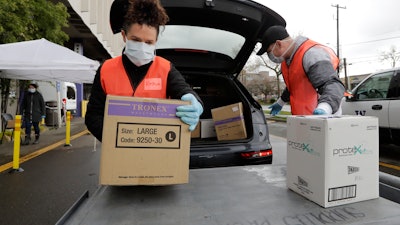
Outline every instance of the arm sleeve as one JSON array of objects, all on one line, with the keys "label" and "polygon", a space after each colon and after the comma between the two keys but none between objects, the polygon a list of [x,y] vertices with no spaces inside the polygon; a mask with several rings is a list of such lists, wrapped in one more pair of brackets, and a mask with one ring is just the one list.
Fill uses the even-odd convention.
[{"label": "arm sleeve", "polygon": [[85,117],[85,123],[88,129],[92,133],[93,137],[94,135],[101,143],[102,139],[103,123],[105,106],[106,96],[101,85],[100,78],[100,74],[101,66],[97,72],[94,79],[89,100]]},{"label": "arm sleeve", "polygon": [[345,89],[343,84],[339,78],[336,71],[331,63],[329,53],[321,47],[316,46],[307,51],[303,59],[303,65],[306,73],[311,83],[318,93],[320,95],[318,100],[318,104],[323,103],[328,103],[331,107],[333,113],[337,112],[340,108],[341,100],[344,94]]},{"label": "arm sleeve", "polygon": [[171,62],[171,69],[168,75],[167,86],[167,96],[171,97],[173,99],[181,99],[181,97],[185,94],[189,93],[193,94],[202,105],[204,109],[204,105],[202,101],[198,95],[190,86],[185,80],[181,73],[177,70],[173,64]]},{"label": "arm sleeve", "polygon": [[285,88],[280,97],[282,101],[286,103],[290,101],[290,94],[288,89],[286,88]]}]

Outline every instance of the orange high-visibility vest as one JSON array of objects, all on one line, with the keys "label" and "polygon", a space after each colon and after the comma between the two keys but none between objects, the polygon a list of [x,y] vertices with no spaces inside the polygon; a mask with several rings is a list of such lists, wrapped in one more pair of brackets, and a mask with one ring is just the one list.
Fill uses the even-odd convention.
[{"label": "orange high-visibility vest", "polygon": [[339,64],[339,60],[333,50],[316,42],[311,40],[307,40],[298,48],[289,67],[287,65],[285,60],[281,65],[282,74],[287,88],[288,88],[290,95],[291,113],[294,115],[311,115],[317,106],[318,102],[318,94],[314,87],[313,87],[306,74],[303,67],[303,57],[307,50],[316,45],[319,45],[327,50],[330,55],[332,65],[335,70]]},{"label": "orange high-visibility vest", "polygon": [[155,98],[167,98],[166,94],[167,80],[168,74],[171,68],[170,62],[163,58],[156,56],[153,61],[153,62],[144,78],[140,83],[135,91],[128,76],[123,65],[122,56],[118,56],[118,57],[105,61],[101,69],[100,74],[100,78],[101,84],[105,94],[124,96],[146,97]]}]

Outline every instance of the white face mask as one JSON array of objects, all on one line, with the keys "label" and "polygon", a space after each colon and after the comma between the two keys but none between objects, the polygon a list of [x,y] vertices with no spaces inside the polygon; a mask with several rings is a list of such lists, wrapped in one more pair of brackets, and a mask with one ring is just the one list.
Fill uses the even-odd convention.
[{"label": "white face mask", "polygon": [[273,51],[276,45],[276,41],[271,51],[268,53],[267,54],[270,60],[275,63],[279,64],[283,62],[285,60],[283,56],[288,52],[290,48],[294,45],[295,41],[292,41],[292,42],[288,48],[286,49],[282,55],[278,57],[273,54]]},{"label": "white face mask", "polygon": [[147,43],[128,40],[126,42],[125,53],[124,51],[125,55],[129,58],[132,63],[139,67],[146,64],[150,63],[154,59],[155,55],[155,45],[145,44]]},{"label": "white face mask", "polygon": [[29,87],[28,92],[33,93],[37,90],[34,88],[30,88]]}]

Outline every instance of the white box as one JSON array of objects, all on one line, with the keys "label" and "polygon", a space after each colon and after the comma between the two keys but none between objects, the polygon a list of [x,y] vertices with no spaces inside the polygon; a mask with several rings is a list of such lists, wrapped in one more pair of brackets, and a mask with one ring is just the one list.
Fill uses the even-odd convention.
[{"label": "white box", "polygon": [[379,196],[379,131],[378,118],[374,117],[360,116],[294,116],[287,119],[287,184],[288,188],[316,203],[324,207],[328,207],[341,205],[380,197]]},{"label": "white box", "polygon": [[200,136],[202,138],[208,138],[215,137],[217,136],[213,119],[201,119],[200,122],[200,127],[201,125],[200,132],[201,133]]}]

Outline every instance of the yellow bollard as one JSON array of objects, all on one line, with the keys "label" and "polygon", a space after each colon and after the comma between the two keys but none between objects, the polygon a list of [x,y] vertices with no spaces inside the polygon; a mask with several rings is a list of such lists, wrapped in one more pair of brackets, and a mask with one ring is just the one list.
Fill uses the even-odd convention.
[{"label": "yellow bollard", "polygon": [[15,118],[14,138],[14,142],[13,161],[13,167],[11,171],[9,172],[20,172],[25,171],[21,168],[20,167],[20,155],[21,129],[21,115],[16,115]]},{"label": "yellow bollard", "polygon": [[82,100],[81,105],[81,112],[82,118],[84,118],[86,113],[87,109],[88,100]]},{"label": "yellow bollard", "polygon": [[72,112],[68,111],[66,113],[66,142],[64,146],[71,146],[70,141],[70,129],[71,123],[70,125],[71,119],[71,113]]}]

